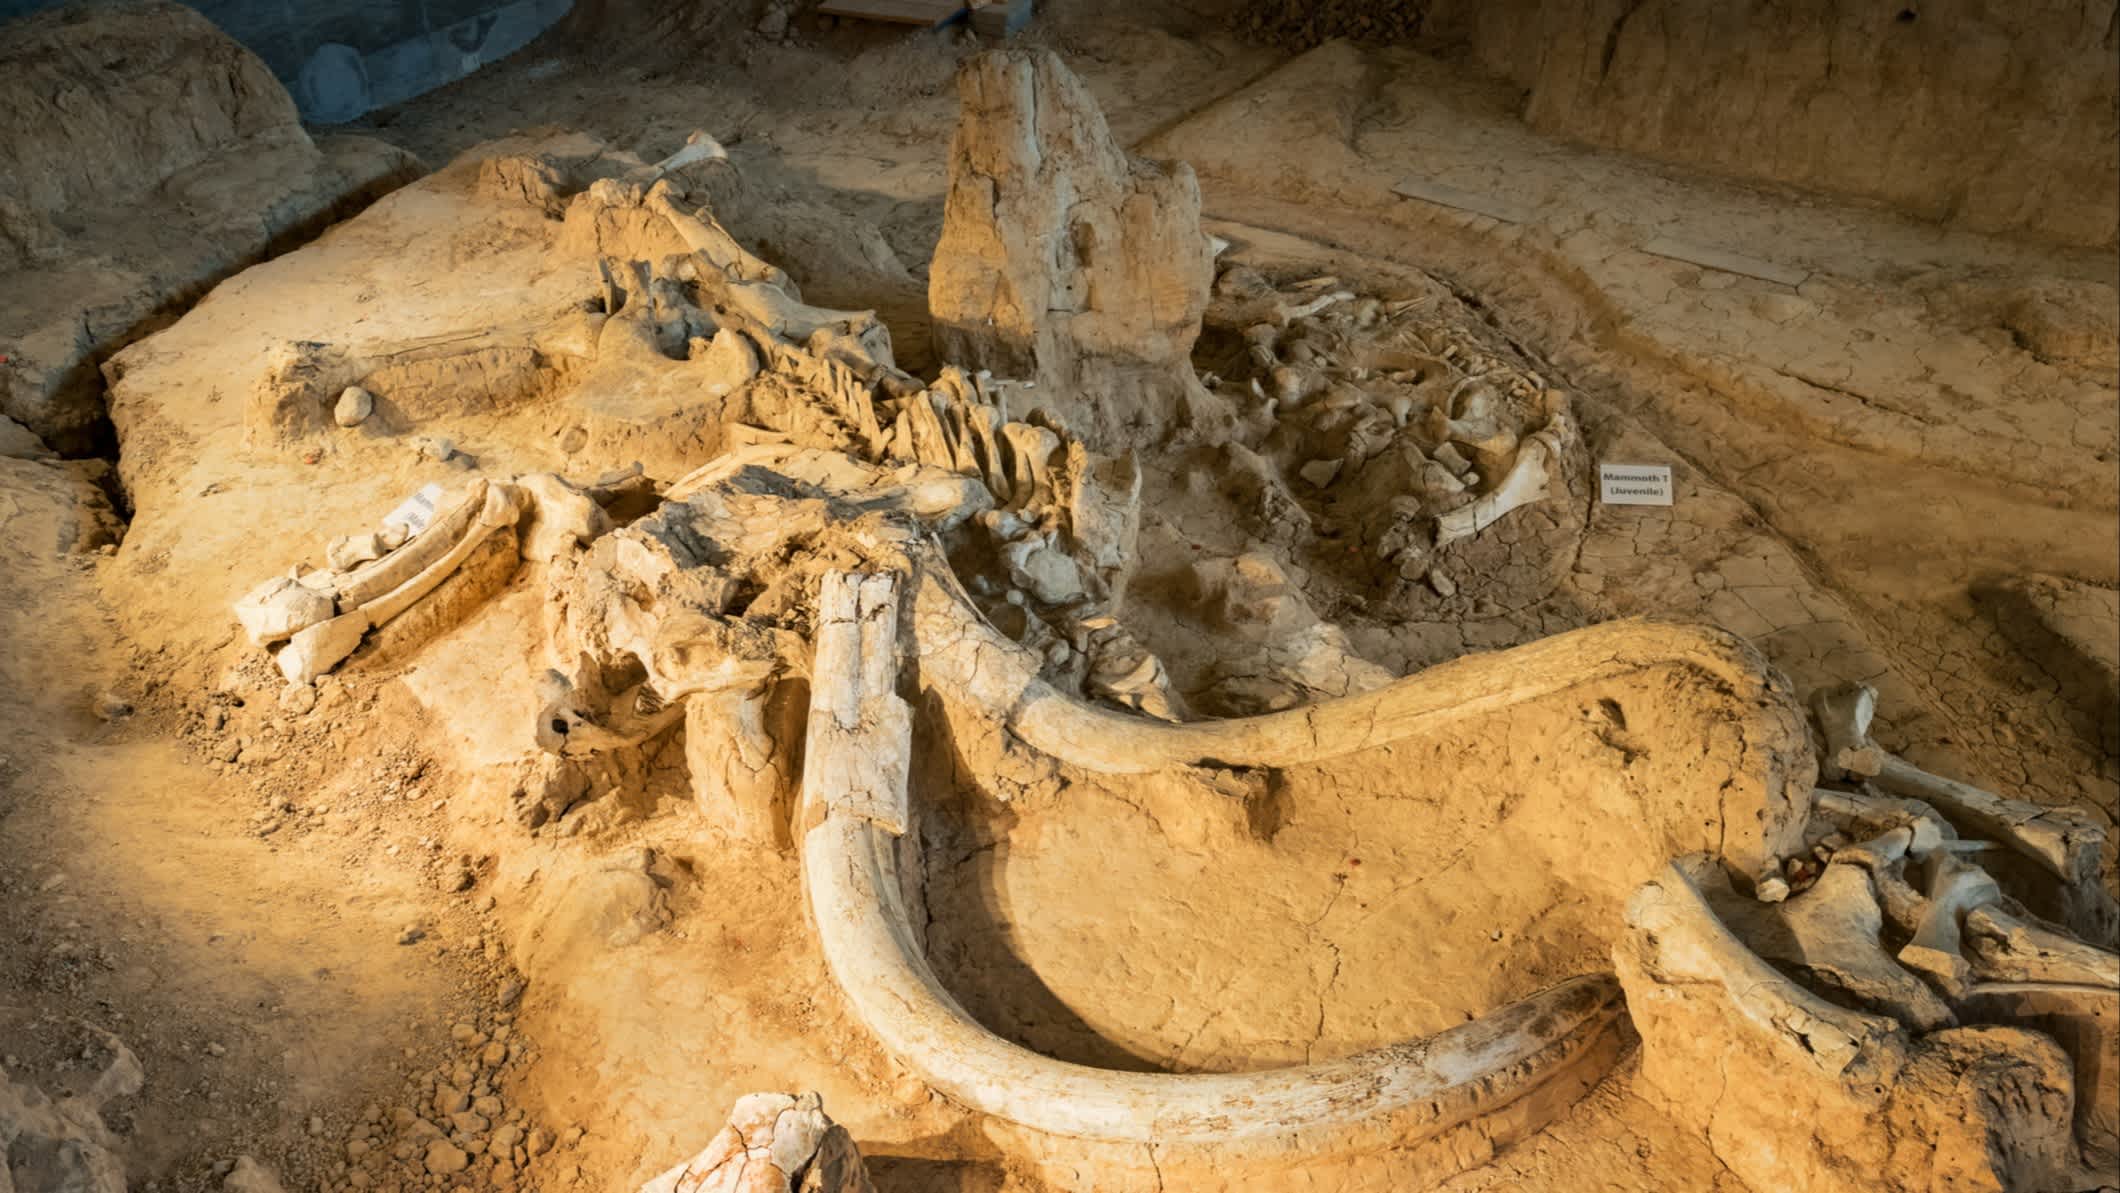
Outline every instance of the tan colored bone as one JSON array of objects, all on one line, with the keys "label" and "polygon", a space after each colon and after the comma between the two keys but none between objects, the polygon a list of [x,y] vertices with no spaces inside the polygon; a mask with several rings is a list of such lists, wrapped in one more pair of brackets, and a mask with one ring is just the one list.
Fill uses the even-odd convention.
[{"label": "tan colored bone", "polygon": [[299,581],[294,576],[277,576],[253,589],[235,604],[234,612],[253,645],[266,646],[331,618],[336,610],[331,596]]},{"label": "tan colored bone", "polygon": [[[511,486],[489,484],[482,481],[479,485],[479,506],[462,535],[444,551],[433,557],[417,572],[392,589],[362,603],[359,608],[370,626],[380,626],[395,617],[423,597],[452,573],[497,529],[515,524],[520,515],[520,505]],[[405,549],[406,554],[415,554],[416,540]]]},{"label": "tan colored bone", "polygon": [[819,591],[808,734],[802,787],[804,802],[864,818],[894,835],[904,833],[910,824],[907,796],[911,709],[894,693],[897,672],[898,578],[888,573],[869,575],[827,572]]},{"label": "tan colored bone", "polygon": [[1848,777],[1864,778],[1877,776],[1884,763],[1884,753],[1868,736],[1876,705],[1876,690],[1867,684],[1854,683],[1821,689],[1813,693],[1809,704],[1825,742],[1825,748],[1821,763],[1829,778]]},{"label": "tan colored bone", "polygon": [[386,556],[336,578],[337,607],[341,612],[352,611],[398,588],[450,552],[475,523],[486,504],[488,481],[477,478],[468,486],[462,498],[445,512],[439,512],[425,529]]},{"label": "tan colored bone", "polygon": [[1549,465],[1554,457],[1547,439],[1535,435],[1519,451],[1514,465],[1499,486],[1471,503],[1445,513],[1437,519],[1437,547],[1473,536],[1517,509],[1547,498],[1550,480]]}]

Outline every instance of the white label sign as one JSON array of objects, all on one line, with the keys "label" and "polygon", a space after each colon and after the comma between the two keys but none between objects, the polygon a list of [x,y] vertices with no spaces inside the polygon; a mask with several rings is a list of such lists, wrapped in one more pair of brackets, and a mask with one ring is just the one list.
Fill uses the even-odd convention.
[{"label": "white label sign", "polygon": [[1673,502],[1672,469],[1667,465],[1627,464],[1600,463],[1600,499],[1603,504],[1671,506]]},{"label": "white label sign", "polygon": [[437,483],[430,483],[420,489],[385,516],[382,524],[387,527],[394,524],[403,525],[408,537],[416,536],[429,525],[443,494],[442,486]]}]

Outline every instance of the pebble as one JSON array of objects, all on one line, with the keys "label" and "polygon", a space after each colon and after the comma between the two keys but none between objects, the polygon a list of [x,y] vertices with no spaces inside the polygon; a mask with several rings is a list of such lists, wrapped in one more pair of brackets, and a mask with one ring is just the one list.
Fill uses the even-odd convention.
[{"label": "pebble", "polygon": [[1333,482],[1341,471],[1343,464],[1340,460],[1315,459],[1301,466],[1299,473],[1302,478],[1315,488],[1325,488]]},{"label": "pebble", "polygon": [[317,696],[315,688],[308,684],[289,684],[283,689],[279,699],[279,706],[283,712],[293,715],[304,715],[316,706]]},{"label": "pebble", "polygon": [[114,693],[106,691],[98,695],[95,701],[94,710],[96,716],[103,721],[110,722],[120,720],[133,715],[134,707],[129,701]]},{"label": "pebble", "polygon": [[412,945],[425,937],[425,930],[418,925],[410,925],[403,929],[397,938],[397,944],[402,945]]},{"label": "pebble", "polygon": [[437,1139],[428,1145],[423,1161],[424,1166],[428,1172],[439,1175],[448,1175],[463,1171],[469,1165],[469,1157],[464,1151],[446,1140]]},{"label": "pebble", "polygon": [[422,436],[414,439],[411,444],[412,449],[420,456],[438,461],[447,461],[456,455],[456,446],[450,438],[442,436]]},{"label": "pebble", "polygon": [[455,1115],[468,1109],[471,1101],[470,1096],[460,1088],[452,1086],[442,1086],[437,1090],[434,1103],[438,1112],[444,1115]]},{"label": "pebble", "polygon": [[334,419],[337,425],[343,428],[351,428],[364,422],[373,412],[374,398],[370,392],[358,386],[348,386],[340,395],[334,408]]}]

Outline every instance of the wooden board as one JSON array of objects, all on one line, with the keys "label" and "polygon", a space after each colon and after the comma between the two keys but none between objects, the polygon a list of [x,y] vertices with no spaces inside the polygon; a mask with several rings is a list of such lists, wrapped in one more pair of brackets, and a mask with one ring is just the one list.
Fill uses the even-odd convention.
[{"label": "wooden board", "polygon": [[1394,192],[1402,196],[1470,212],[1513,223],[1528,223],[1532,218],[1527,208],[1508,200],[1461,189],[1414,175],[1394,185]]},{"label": "wooden board", "polygon": [[1643,245],[1643,252],[1710,268],[1794,287],[1808,278],[1807,272],[1749,256],[1667,237],[1658,236]]},{"label": "wooden board", "polygon": [[827,0],[818,10],[824,14],[885,22],[927,26],[939,25],[962,14],[966,7],[964,0]]}]

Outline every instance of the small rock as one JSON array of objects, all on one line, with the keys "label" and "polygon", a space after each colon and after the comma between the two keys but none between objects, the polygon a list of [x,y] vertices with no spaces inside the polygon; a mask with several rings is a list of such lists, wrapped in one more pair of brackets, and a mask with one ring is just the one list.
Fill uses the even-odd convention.
[{"label": "small rock", "polygon": [[453,440],[442,436],[421,436],[415,438],[410,445],[416,454],[426,458],[438,461],[447,461],[457,454],[457,450]]},{"label": "small rock", "polygon": [[222,1186],[223,1193],[284,1193],[284,1188],[273,1172],[246,1154],[237,1158]]},{"label": "small rock", "polygon": [[98,694],[94,704],[95,715],[103,721],[111,722],[130,717],[135,710],[131,702],[112,692],[106,691]]},{"label": "small rock", "polygon": [[1437,595],[1446,598],[1453,596],[1457,591],[1457,587],[1454,581],[1446,574],[1439,569],[1430,569],[1426,576],[1427,582]]},{"label": "small rock", "polygon": [[465,1152],[446,1140],[438,1139],[429,1144],[423,1158],[423,1165],[430,1174],[449,1175],[463,1171],[469,1165],[469,1157]]},{"label": "small rock", "polygon": [[555,1142],[555,1138],[551,1132],[543,1128],[538,1128],[531,1131],[528,1138],[528,1152],[532,1155],[542,1155],[551,1150]]},{"label": "small rock", "polygon": [[357,427],[373,413],[374,399],[370,392],[358,386],[348,386],[340,395],[334,408],[334,419],[338,426],[345,428]]},{"label": "small rock", "polygon": [[303,715],[309,712],[316,706],[317,694],[314,686],[307,684],[288,684],[283,689],[279,699],[279,706],[283,712],[293,715]]},{"label": "small rock", "polygon": [[513,1007],[520,999],[524,990],[524,984],[518,980],[511,980],[501,986],[496,996],[496,1004],[503,1008]]},{"label": "small rock", "polygon": [[482,1063],[489,1068],[498,1067],[508,1058],[508,1049],[506,1045],[496,1041],[487,1045],[481,1057]]},{"label": "small rock", "polygon": [[426,936],[425,929],[417,925],[410,925],[403,929],[397,938],[397,944],[402,945],[410,945],[416,943]]},{"label": "small rock", "polygon": [[1316,459],[1302,465],[1298,474],[1313,487],[1322,489],[1330,485],[1342,470],[1343,462],[1338,460]]},{"label": "small rock", "polygon": [[441,1114],[447,1116],[455,1115],[468,1109],[471,1097],[459,1087],[443,1086],[436,1091],[434,1102],[436,1110]]}]

